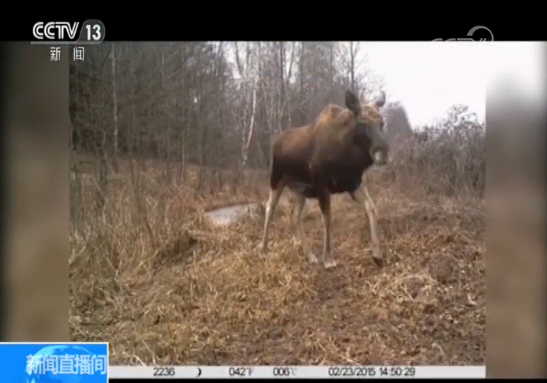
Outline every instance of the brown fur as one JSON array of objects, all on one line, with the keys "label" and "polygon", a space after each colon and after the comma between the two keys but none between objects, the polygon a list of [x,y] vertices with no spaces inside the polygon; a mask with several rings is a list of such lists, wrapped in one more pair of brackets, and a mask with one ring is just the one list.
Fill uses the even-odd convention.
[{"label": "brown fur", "polygon": [[[272,144],[270,178],[270,197],[268,201],[263,243],[262,248],[266,248],[268,229],[271,215],[284,188],[287,187],[297,196],[299,215],[306,198],[317,198],[324,216],[325,230],[324,256],[330,254],[330,195],[347,192],[356,200],[368,203],[368,193],[362,190],[362,175],[374,162],[374,152],[383,152],[383,158],[387,158],[388,145],[383,136],[383,126],[384,122],[379,109],[385,102],[385,97],[376,102],[361,106],[356,95],[349,91],[346,94],[346,108],[331,104],[327,105],[313,122],[305,126],[286,130],[277,137]],[[309,254],[310,260],[314,258]]]},{"label": "brown fur", "polygon": [[373,160],[367,150],[363,150],[355,141],[355,131],[357,116],[361,119],[367,127],[383,125],[383,120],[379,111],[374,105],[358,106],[358,115],[348,109],[329,103],[312,123],[304,126],[287,130],[280,134],[275,141],[272,147],[270,182],[270,187],[275,190],[284,184],[297,193],[299,188],[290,185],[296,182],[311,184],[303,192],[307,198],[318,198],[324,187],[331,193],[352,192],[360,185],[362,174],[373,164]]}]

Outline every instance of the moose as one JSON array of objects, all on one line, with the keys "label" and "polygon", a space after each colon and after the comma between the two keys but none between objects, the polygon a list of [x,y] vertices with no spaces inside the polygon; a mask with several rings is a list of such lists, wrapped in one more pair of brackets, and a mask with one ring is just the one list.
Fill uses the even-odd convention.
[{"label": "moose", "polygon": [[378,235],[377,210],[367,190],[362,184],[362,174],[373,165],[381,166],[388,163],[389,145],[384,134],[385,122],[380,112],[386,101],[386,97],[384,92],[374,101],[361,105],[360,100],[354,92],[347,90],[345,94],[345,108],[334,104],[328,104],[319,114],[315,120],[307,125],[282,131],[272,143],[271,152],[269,197],[266,203],[262,242],[259,247],[262,256],[268,252],[268,238],[271,219],[283,191],[287,187],[294,196],[293,219],[304,253],[310,263],[318,263],[317,259],[306,239],[302,222],[302,213],[307,199],[317,199],[322,214],[323,230],[323,247],[321,260],[325,268],[335,267],[336,263],[331,252],[331,195],[347,192],[355,202],[364,207],[368,215],[372,245],[372,257],[378,267],[383,267],[383,258]]}]

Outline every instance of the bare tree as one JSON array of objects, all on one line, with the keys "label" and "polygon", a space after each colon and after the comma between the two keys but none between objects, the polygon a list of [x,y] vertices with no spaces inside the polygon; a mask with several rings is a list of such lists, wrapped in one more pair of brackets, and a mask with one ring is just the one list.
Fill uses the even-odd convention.
[{"label": "bare tree", "polygon": [[109,163],[117,171],[119,159],[128,158],[144,172],[151,160],[161,161],[162,176],[169,184],[175,179],[188,185],[190,168],[196,169],[195,188],[200,193],[207,178],[216,179],[222,187],[218,169],[232,169],[235,175],[233,185],[237,184],[248,168],[267,168],[271,136],[285,129],[309,122],[326,103],[343,103],[343,92],[350,86],[360,90],[374,88],[378,82],[369,76],[358,43],[313,42],[186,42],[153,44],[117,43],[86,48],[86,61],[72,71],[72,104],[74,147],[98,160],[99,166],[96,173],[99,189],[106,189]]}]

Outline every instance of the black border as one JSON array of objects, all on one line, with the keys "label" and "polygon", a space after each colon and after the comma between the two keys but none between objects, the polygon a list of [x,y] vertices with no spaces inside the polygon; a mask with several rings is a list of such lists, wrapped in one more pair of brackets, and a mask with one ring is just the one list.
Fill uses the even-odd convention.
[{"label": "black border", "polygon": [[150,16],[118,16],[91,14],[81,17],[54,16],[56,18],[28,17],[3,30],[3,39],[15,41],[33,41],[32,26],[39,21],[84,21],[92,18],[101,20],[106,27],[105,41],[217,41],[221,40],[302,41],[310,40],[321,41],[359,40],[364,41],[431,41],[435,39],[466,38],[469,29],[480,25],[488,27],[494,35],[494,41],[536,41],[547,40],[547,30],[542,27],[543,23],[532,21],[533,14],[520,18],[515,15],[509,16],[510,23],[501,23],[502,18],[461,18],[453,8],[436,15],[433,9],[412,9],[427,17],[410,16],[402,9],[375,9],[366,4],[353,10],[343,9],[344,5],[331,4],[331,9],[319,9],[306,15],[281,6],[265,7],[263,12],[254,12],[236,7],[224,10],[210,9],[202,10],[198,8],[174,13],[172,17],[154,18]]}]

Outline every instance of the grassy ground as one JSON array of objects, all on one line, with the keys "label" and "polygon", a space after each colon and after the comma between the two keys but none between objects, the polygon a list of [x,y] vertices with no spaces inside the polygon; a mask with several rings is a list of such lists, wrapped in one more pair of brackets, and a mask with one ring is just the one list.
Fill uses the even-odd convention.
[{"label": "grassy ground", "polygon": [[[261,202],[267,198],[267,182],[254,174],[234,192],[228,187],[198,196],[187,183],[164,184],[157,170],[145,171],[137,187],[122,166],[122,173],[110,181],[107,210],[101,215],[93,209],[94,179],[89,173],[81,177],[82,190],[77,208],[82,213],[71,227],[71,333],[75,341],[110,341],[112,364],[245,365],[278,364],[441,364],[460,365],[485,363],[486,324],[485,249],[485,202],[472,197],[451,198],[426,193],[418,186],[410,188],[379,181],[368,186],[379,212],[387,265],[379,270],[371,259],[369,226],[366,213],[347,196],[336,196],[333,201],[333,249],[338,268],[326,270],[317,265],[309,265],[289,226],[288,207],[282,203],[272,223],[269,258],[260,260],[255,249],[262,237],[262,217],[221,229],[211,227],[203,220],[202,212],[212,206],[248,201]],[[306,232],[318,255],[321,248],[322,227],[318,205],[311,200],[307,205],[304,222]]]}]

